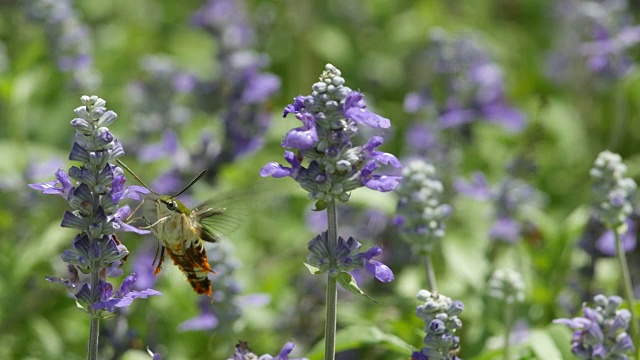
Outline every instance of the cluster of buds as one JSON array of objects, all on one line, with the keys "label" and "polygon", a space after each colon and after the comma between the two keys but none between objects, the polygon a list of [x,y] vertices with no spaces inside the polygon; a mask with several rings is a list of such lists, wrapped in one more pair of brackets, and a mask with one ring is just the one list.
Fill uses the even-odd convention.
[{"label": "cluster of buds", "polygon": [[571,319],[557,319],[553,322],[569,326],[574,331],[572,339],[572,352],[580,359],[629,359],[628,355],[635,351],[632,340],[627,331],[631,318],[631,313],[626,309],[619,309],[623,299],[618,296],[606,297],[600,293],[593,298],[597,308],[593,309],[583,304],[583,317],[578,317]]},{"label": "cluster of buds", "polygon": [[[294,149],[297,153],[286,150],[284,157],[292,168],[285,167],[275,162],[265,165],[260,172],[262,177],[271,176],[278,178],[289,176],[298,182],[309,194],[309,198],[316,201],[316,208],[320,210],[325,209],[330,201],[336,199],[343,202],[347,201],[352,190],[363,186],[382,192],[391,191],[398,186],[400,177],[394,176],[372,174],[384,164],[398,168],[402,165],[394,155],[374,150],[384,142],[381,136],[374,136],[362,146],[353,146],[351,139],[358,134],[358,125],[362,124],[372,128],[390,128],[390,121],[366,109],[366,104],[363,94],[344,85],[345,81],[340,72],[335,66],[327,63],[318,83],[313,84],[311,96],[297,96],[294,102],[285,108],[284,117],[292,113],[302,122],[302,126],[289,131],[282,142],[283,148]],[[306,168],[301,162],[307,158],[309,162]]]},{"label": "cluster of buds", "polygon": [[426,290],[420,290],[417,295],[418,300],[425,302],[418,306],[415,314],[420,318],[424,320],[426,335],[424,339],[425,346],[419,351],[413,351],[411,360],[459,360],[457,355],[460,344],[460,338],[454,334],[462,327],[462,321],[457,317],[464,309],[464,304],[459,300],[454,301],[450,298],[435,292],[430,292]]},{"label": "cluster of buds", "polygon": [[[310,241],[308,246],[310,253],[307,258],[307,263],[317,268],[316,273],[323,273],[328,272],[330,275],[335,276],[342,272],[348,272],[355,269],[363,268],[381,282],[391,282],[394,278],[393,273],[389,267],[382,263],[371,259],[381,254],[383,250],[379,247],[375,246],[365,251],[360,252],[361,245],[353,236],[346,239],[338,237],[337,245],[335,249],[331,249],[328,242],[327,232],[325,231]],[[336,263],[335,267],[332,266],[331,259],[335,259]]]},{"label": "cluster of buds", "polygon": [[607,150],[600,153],[595,161],[593,166],[590,171],[590,175],[592,179],[592,189],[594,196],[594,208],[596,215],[608,228],[616,230],[625,225],[626,221],[633,211],[632,200],[636,192],[637,186],[633,179],[624,177],[627,170],[626,165],[622,163],[622,159],[620,155],[611,152]]},{"label": "cluster of buds", "polygon": [[417,254],[429,253],[437,241],[444,237],[445,231],[445,221],[451,214],[451,206],[443,203],[444,188],[442,182],[438,179],[434,166],[421,160],[415,160],[402,170],[403,180],[397,191],[400,196],[398,203],[398,214],[394,220],[395,224],[400,228],[403,239],[412,245]]},{"label": "cluster of buds", "polygon": [[[130,290],[136,279],[135,274],[128,276],[117,290],[107,281],[107,277],[122,276],[121,264],[130,253],[115,235],[119,230],[143,234],[149,231],[138,229],[126,223],[126,219],[131,212],[128,206],[119,206],[120,202],[127,198],[141,201],[141,194],[148,193],[148,189],[138,186],[125,187],[126,180],[122,169],[110,162],[124,154],[121,144],[107,128],[117,119],[117,114],[106,109],[104,100],[96,96],[82,96],[83,106],[76,108],[75,112],[78,117],[71,121],[71,125],[76,131],[73,146],[69,156],[70,160],[80,162],[80,167],[72,166],[67,173],[60,168],[57,172],[55,181],[43,183],[30,184],[31,188],[42,191],[42,193],[60,195],[68,201],[71,211],[65,211],[61,226],[76,229],[81,232],[73,239],[72,249],[63,251],[62,258],[68,265],[69,279],[47,277],[49,281],[63,284],[72,291],[79,307],[95,317],[102,318],[112,316],[116,308],[127,306],[136,298],[143,298],[160,293],[152,289],[140,291]],[[82,277],[81,274],[91,274],[91,280]]]},{"label": "cluster of buds", "polygon": [[525,296],[524,292],[525,284],[521,274],[514,270],[508,269],[496,269],[493,273],[489,281],[488,286],[489,287],[488,294],[489,296],[497,299],[507,304],[521,303],[524,302]]}]

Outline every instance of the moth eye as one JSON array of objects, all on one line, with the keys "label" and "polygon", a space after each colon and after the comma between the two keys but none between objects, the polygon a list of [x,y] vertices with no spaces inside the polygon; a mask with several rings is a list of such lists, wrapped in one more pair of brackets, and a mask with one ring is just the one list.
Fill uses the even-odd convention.
[{"label": "moth eye", "polygon": [[167,204],[167,206],[168,210],[172,211],[176,211],[178,209],[177,204],[175,201],[172,201]]}]

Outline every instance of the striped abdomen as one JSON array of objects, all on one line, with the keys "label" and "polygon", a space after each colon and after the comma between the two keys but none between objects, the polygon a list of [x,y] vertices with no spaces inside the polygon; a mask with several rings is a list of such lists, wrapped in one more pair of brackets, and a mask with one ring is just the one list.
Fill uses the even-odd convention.
[{"label": "striped abdomen", "polygon": [[185,275],[193,288],[198,294],[205,294],[211,297],[212,293],[211,282],[208,278],[208,273],[215,273],[211,268],[208,262],[204,247],[200,243],[200,246],[195,246],[175,248],[166,247],[166,250],[169,256]]}]

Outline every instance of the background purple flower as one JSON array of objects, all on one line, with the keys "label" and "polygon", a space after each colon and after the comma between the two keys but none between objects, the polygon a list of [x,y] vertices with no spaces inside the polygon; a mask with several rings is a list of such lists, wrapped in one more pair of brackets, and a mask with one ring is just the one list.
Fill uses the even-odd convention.
[{"label": "background purple flower", "polygon": [[606,89],[606,85],[621,78],[630,72],[635,65],[632,54],[632,50],[640,41],[640,26],[634,25],[634,20],[629,9],[627,1],[607,0],[589,0],[576,2],[567,0],[554,3],[553,14],[558,34],[555,38],[555,46],[547,61],[547,76],[557,82],[571,83],[578,86],[587,78],[594,78],[597,89]]},{"label": "background purple flower", "polygon": [[51,55],[55,60],[59,71],[72,74],[72,85],[85,90],[96,90],[101,84],[101,75],[93,65],[93,45],[91,41],[91,30],[88,25],[84,23],[75,8],[72,1],[66,0],[29,0],[23,2],[24,10],[30,20],[41,23],[43,31],[47,38],[48,46]]}]

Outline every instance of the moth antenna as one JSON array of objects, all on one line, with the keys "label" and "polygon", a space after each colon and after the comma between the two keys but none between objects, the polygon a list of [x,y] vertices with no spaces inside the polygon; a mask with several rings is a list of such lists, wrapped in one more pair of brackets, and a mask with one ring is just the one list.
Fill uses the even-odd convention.
[{"label": "moth antenna", "polygon": [[201,171],[198,176],[191,181],[187,186],[180,191],[174,195],[171,196],[171,198],[174,198],[180,195],[190,188],[193,184],[197,182],[199,179],[203,177],[206,172],[206,169],[205,169]]},{"label": "moth antenna", "polygon": [[158,196],[162,196],[160,194],[156,192],[152,189],[143,181],[126,165],[120,160],[116,158],[116,162],[126,170],[141,184],[148,190],[152,193]]}]

